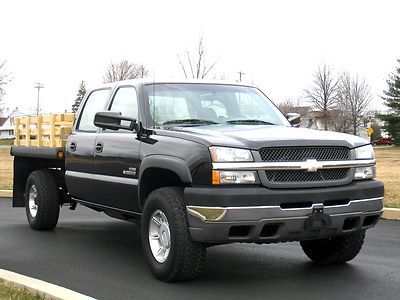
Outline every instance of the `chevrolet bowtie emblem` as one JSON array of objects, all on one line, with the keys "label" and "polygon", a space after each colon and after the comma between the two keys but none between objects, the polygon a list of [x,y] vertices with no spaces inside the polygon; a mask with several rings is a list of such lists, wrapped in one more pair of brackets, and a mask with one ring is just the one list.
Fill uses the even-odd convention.
[{"label": "chevrolet bowtie emblem", "polygon": [[310,172],[317,172],[318,170],[318,169],[322,168],[322,163],[317,161],[316,159],[307,159],[305,163],[307,170],[305,171]]}]

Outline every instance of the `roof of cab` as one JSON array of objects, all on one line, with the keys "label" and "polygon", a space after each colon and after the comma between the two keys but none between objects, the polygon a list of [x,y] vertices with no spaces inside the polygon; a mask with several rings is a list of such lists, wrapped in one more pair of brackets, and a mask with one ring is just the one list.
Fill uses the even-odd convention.
[{"label": "roof of cab", "polygon": [[139,79],[134,79],[114,82],[110,83],[106,83],[99,86],[93,87],[90,89],[113,88],[119,86],[129,85],[133,85],[144,84],[142,85],[151,84],[207,84],[230,85],[242,86],[251,87],[255,87],[252,85],[230,81],[207,80],[203,79],[169,79],[163,80],[157,79],[157,80],[149,78],[141,78]]}]

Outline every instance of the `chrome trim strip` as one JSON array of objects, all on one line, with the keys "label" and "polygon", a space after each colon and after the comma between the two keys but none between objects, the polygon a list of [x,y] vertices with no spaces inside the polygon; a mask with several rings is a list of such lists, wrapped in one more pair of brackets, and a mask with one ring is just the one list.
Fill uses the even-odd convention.
[{"label": "chrome trim strip", "polygon": [[[311,209],[315,206],[319,206],[322,204],[320,203],[314,203],[311,207],[299,208],[291,208],[283,209],[279,206],[251,206],[229,207],[219,207],[197,206],[187,206],[187,208],[192,209],[206,209],[227,210],[240,210],[259,209],[265,209],[278,208],[282,210],[282,211],[286,211],[291,210],[289,211],[298,210],[307,210]],[[345,207],[350,205],[354,203],[364,202],[371,201],[382,201],[384,197],[375,197],[377,198],[360,199],[356,200],[352,200],[347,204],[342,205],[324,206],[326,209],[338,207]]]},{"label": "chrome trim strip", "polygon": [[[234,170],[239,171],[244,170],[248,171],[257,170],[310,170],[310,163],[306,161],[300,162],[251,162],[223,163],[212,163],[213,170]],[[347,168],[358,167],[363,167],[374,166],[377,160],[373,159],[370,159],[368,160],[358,160],[336,161],[317,161],[318,165],[312,167],[316,167],[316,170],[321,169]]]},{"label": "chrome trim strip", "polygon": [[66,176],[75,177],[79,178],[95,180],[109,182],[121,184],[132,185],[138,185],[138,179],[131,178],[127,178],[115,176],[104,175],[81,172],[71,171],[67,170],[65,173]]}]

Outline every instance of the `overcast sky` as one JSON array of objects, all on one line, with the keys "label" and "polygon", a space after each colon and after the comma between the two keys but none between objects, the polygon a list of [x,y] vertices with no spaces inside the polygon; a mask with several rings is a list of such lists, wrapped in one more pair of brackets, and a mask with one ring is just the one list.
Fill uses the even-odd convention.
[{"label": "overcast sky", "polygon": [[396,59],[400,58],[400,1],[343,1],[339,0],[329,1],[210,1],[206,0],[190,1],[165,0],[161,1],[40,1],[0,0],[0,61],[7,59],[7,70],[12,72],[14,79],[6,89],[5,104],[11,108],[18,106],[22,112],[33,112],[36,108],[36,90],[33,83],[40,81],[45,87],[41,92],[41,107],[44,112],[61,112],[71,107],[81,80],[85,80],[90,88],[100,84],[107,64],[125,59],[138,63],[143,63],[156,78],[178,78],[183,76],[176,57],[186,49],[194,50],[201,34],[204,35],[209,61],[219,58],[214,72],[231,80],[238,80],[238,71],[244,72],[244,81],[255,83],[277,103],[288,98],[296,99],[304,95],[303,90],[312,82],[312,75],[320,64],[326,63],[339,72],[347,71],[365,78],[370,85],[376,108],[382,108],[380,96],[386,87],[386,80],[397,64]]}]

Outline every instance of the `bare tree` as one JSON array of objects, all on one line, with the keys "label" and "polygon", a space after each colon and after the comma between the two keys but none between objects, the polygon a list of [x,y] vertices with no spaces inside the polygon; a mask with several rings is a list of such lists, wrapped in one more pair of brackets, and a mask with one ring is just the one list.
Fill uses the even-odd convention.
[{"label": "bare tree", "polygon": [[2,101],[2,96],[4,96],[6,92],[5,91],[5,87],[11,80],[11,74],[7,72],[5,68],[6,62],[6,60],[5,60],[1,63],[0,64],[0,115],[2,114],[3,110],[2,104],[3,100]]},{"label": "bare tree", "polygon": [[183,58],[178,54],[178,60],[185,77],[186,78],[204,79],[209,73],[215,66],[218,60],[218,59],[214,60],[210,65],[206,60],[206,53],[205,49],[203,36],[201,36],[199,42],[197,49],[197,51],[191,54],[187,49],[184,53]]},{"label": "bare tree", "polygon": [[115,63],[111,62],[109,65],[103,78],[104,83],[108,83],[118,81],[131,79],[142,78],[148,76],[148,70],[142,65],[137,64],[126,61],[128,60],[124,60],[119,63]]},{"label": "bare tree", "polygon": [[299,112],[297,111],[300,105],[300,99],[297,100],[297,101],[290,98],[286,98],[285,100],[277,105],[280,111],[285,115],[288,113],[295,113]]},{"label": "bare tree", "polygon": [[328,131],[328,127],[330,120],[330,111],[335,107],[337,100],[338,90],[339,78],[333,74],[331,69],[328,65],[318,66],[318,70],[314,74],[314,78],[312,86],[308,89],[305,90],[306,96],[311,103],[312,103],[314,107],[322,112],[322,121],[324,125],[324,129]]},{"label": "bare tree", "polygon": [[352,78],[349,73],[345,73],[341,76],[340,80],[338,97],[340,106],[344,111],[350,121],[352,129],[352,132],[355,136],[357,133],[357,129],[362,123],[362,118],[368,115],[371,101],[372,99],[369,86],[364,79],[360,79],[358,75]]}]

